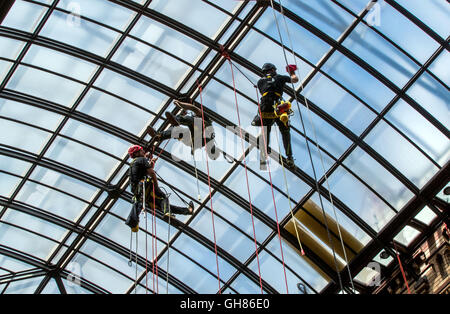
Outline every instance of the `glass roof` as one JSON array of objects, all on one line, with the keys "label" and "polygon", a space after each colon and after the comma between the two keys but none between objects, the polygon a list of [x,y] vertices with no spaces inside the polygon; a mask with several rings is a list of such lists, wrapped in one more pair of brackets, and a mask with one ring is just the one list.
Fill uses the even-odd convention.
[{"label": "glass roof", "polygon": [[[374,261],[386,267],[395,259],[391,243],[407,250],[440,215],[432,200],[448,183],[450,105],[449,51],[450,7],[446,0],[350,0],[278,0],[270,1],[206,0],[135,1],[125,0],[16,0],[0,26],[0,293],[322,293],[333,290],[358,293],[352,281],[338,282],[338,273],[350,272],[358,287],[369,285],[373,272],[360,260]],[[128,146],[148,142],[147,126],[163,131],[167,126],[165,111],[178,112],[172,101],[186,93],[212,117],[217,147],[230,157],[206,162],[203,149],[193,155],[179,142],[169,141],[155,168],[174,205],[183,205],[181,198],[195,202],[194,216],[178,216],[180,222],[170,225],[161,217],[142,219],[138,239],[131,244],[136,253],[130,266],[130,230],[124,223],[131,208],[131,195],[128,185]],[[250,123],[257,112],[256,83],[266,62],[274,63],[281,74],[287,63],[297,63],[300,82],[286,88],[284,97],[293,103],[291,135],[296,168],[285,169],[276,156],[270,161],[270,172],[259,170],[259,151],[254,142],[260,131]],[[271,146],[275,156],[285,155],[278,128],[271,130]],[[120,188],[120,196],[110,193],[113,186]],[[221,54],[224,46],[233,65]],[[239,126],[249,135],[241,139]],[[381,249],[392,256],[380,257]]]}]

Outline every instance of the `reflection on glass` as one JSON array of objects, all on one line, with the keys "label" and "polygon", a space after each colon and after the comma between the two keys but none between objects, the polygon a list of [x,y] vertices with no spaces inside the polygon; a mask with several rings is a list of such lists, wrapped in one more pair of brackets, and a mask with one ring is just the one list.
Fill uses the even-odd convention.
[{"label": "reflection on glass", "polygon": [[7,85],[7,88],[30,95],[38,97],[48,101],[51,101],[64,106],[70,107],[81,92],[84,87],[84,85],[75,82],[40,70],[24,66],[19,66],[10,80]]},{"label": "reflection on glass", "polygon": [[408,189],[396,178],[371,157],[360,148],[357,148],[345,159],[344,164],[350,169],[372,188],[377,192],[390,204],[398,211],[415,195]]},{"label": "reflection on glass", "polygon": [[417,145],[427,153],[431,158],[442,166],[446,164],[450,156],[450,143],[447,137],[437,129],[424,117],[417,112],[402,99],[389,111],[386,117],[389,120]]},{"label": "reflection on glass", "polygon": [[418,187],[421,189],[438,170],[429,160],[414,147],[402,137],[386,123],[381,120],[366,138],[365,141]]},{"label": "reflection on glass", "polygon": [[21,0],[19,0],[14,2],[14,4],[8,13],[6,17],[2,22],[2,26],[14,28],[28,32],[33,32],[47,9],[45,7]]},{"label": "reflection on glass", "polygon": [[391,210],[388,206],[371,191],[353,176],[343,168],[339,167],[329,178],[329,183],[331,191],[354,212],[359,216],[370,226],[375,230],[379,231],[395,216],[395,212]]}]

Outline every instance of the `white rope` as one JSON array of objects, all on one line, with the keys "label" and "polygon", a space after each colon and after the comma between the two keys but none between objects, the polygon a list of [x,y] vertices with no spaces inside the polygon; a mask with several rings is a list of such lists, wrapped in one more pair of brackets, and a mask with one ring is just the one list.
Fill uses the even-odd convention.
[{"label": "white rope", "polygon": [[[338,276],[338,280],[342,291],[343,289],[342,281],[337,263],[336,253],[334,248],[334,244],[332,240],[326,216],[322,199],[320,193],[319,185],[318,184],[317,177],[314,165],[311,152],[308,141],[305,127],[302,114],[300,109],[299,104],[295,90],[294,84],[292,82],[292,87],[294,91],[294,94],[297,105],[302,126],[305,137],[305,140],[309,155],[314,177],[316,188],[318,193],[323,215],[324,221],[327,231],[328,239],[330,243],[332,249],[334,260],[335,269]],[[284,57],[287,65],[289,64],[286,53],[278,20],[276,16],[273,0],[270,0],[276,25],[277,30],[280,38],[280,41]],[[281,9],[282,7],[281,3],[280,5]]]}]

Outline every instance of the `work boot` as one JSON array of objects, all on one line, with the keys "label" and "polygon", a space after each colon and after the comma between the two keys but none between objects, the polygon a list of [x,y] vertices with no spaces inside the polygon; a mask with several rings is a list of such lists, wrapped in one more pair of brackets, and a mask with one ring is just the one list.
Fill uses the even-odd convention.
[{"label": "work boot", "polygon": [[175,125],[173,126],[178,126],[180,125],[178,121],[176,119],[174,115],[170,112],[165,112],[166,117],[170,124]]},{"label": "work boot", "polygon": [[190,216],[191,215],[193,215],[194,211],[194,205],[193,201],[190,201],[189,204],[188,208]]},{"label": "work boot", "polygon": [[292,168],[296,165],[295,164],[294,160],[292,156],[288,156],[286,160],[286,165],[287,167]]},{"label": "work boot", "polygon": [[149,126],[147,129],[147,133],[151,136],[151,138],[156,140],[157,142],[160,138],[162,136],[158,133],[157,132],[153,127]]}]

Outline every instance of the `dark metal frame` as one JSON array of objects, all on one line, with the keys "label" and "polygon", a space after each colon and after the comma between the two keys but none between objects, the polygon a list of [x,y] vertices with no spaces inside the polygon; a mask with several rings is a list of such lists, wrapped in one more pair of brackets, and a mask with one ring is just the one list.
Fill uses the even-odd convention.
[{"label": "dark metal frame", "polygon": [[[0,154],[32,162],[32,166],[8,201],[0,200],[0,205],[4,206],[0,218],[8,207],[21,210],[53,223],[63,224],[70,232],[49,260],[51,262],[73,231],[78,234],[77,238],[58,262],[51,269],[40,267],[48,272],[36,292],[41,292],[51,278],[56,279],[61,292],[66,292],[60,278],[68,262],[78,253],[87,237],[127,258],[128,251],[92,232],[113,206],[114,199],[107,197],[98,208],[94,205],[111,184],[111,180],[104,181],[48,159],[43,156],[66,122],[70,118],[89,124],[130,142],[145,144],[143,135],[139,137],[75,110],[104,67],[126,76],[169,96],[169,100],[158,113],[151,112],[155,117],[150,125],[154,125],[171,103],[171,99],[180,96],[180,91],[193,76],[197,70],[202,72],[199,81],[206,85],[226,60],[222,56],[218,40],[214,41],[176,21],[146,7],[150,2],[143,6],[124,0],[110,0],[115,3],[126,7],[137,12],[136,17],[122,34],[115,47],[105,59],[73,47],[39,36],[39,32],[56,7],[58,0],[52,4],[33,34],[0,27],[0,35],[25,41],[26,45],[0,87],[0,97],[22,102],[63,115],[64,120],[38,156],[24,151],[18,152],[4,145],[0,146]],[[448,137],[449,130],[406,94],[406,90],[425,72],[430,73],[427,68],[443,50],[448,50],[448,41],[441,38],[417,18],[394,2],[386,1],[441,44],[440,48],[420,69],[405,87],[401,90],[376,70],[343,46],[342,42],[361,21],[368,10],[363,11],[338,42],[328,36],[302,18],[284,8],[285,15],[333,47],[327,58],[335,51],[339,51],[367,71],[393,91],[396,96],[361,135],[357,136],[314,104],[308,100],[308,105],[312,111],[353,141],[351,147],[337,160],[323,148],[320,148],[336,162],[327,172],[327,178],[337,169],[356,147],[360,147],[382,165],[416,195],[378,235],[371,227],[367,225],[342,202],[333,195],[335,206],[374,239],[349,263],[353,277],[382,248],[393,254],[390,243],[397,232],[426,204],[430,203],[432,198],[448,179],[448,165],[442,168],[426,187],[419,191],[406,177],[363,141],[365,137],[379,121],[383,120],[393,126],[383,117],[399,98],[403,99]],[[132,27],[143,14],[180,32],[209,47],[187,76],[176,90],[111,61],[111,57],[129,33]],[[87,85],[82,93],[71,109],[4,88],[32,44],[45,46],[99,65],[99,69]],[[49,168],[95,186],[101,189],[77,222],[66,222],[13,200],[37,165]],[[242,21],[238,16],[249,3],[243,3],[234,15],[229,15],[230,19],[220,33],[219,38],[223,36],[235,20],[241,21],[224,45],[234,62],[259,75],[260,69],[232,51],[242,40],[268,6],[257,1]],[[255,253],[243,264],[219,247],[219,255],[238,270],[222,288],[226,289],[242,273],[259,285],[259,277],[247,268],[255,257]],[[218,190],[248,212],[248,202],[224,185],[225,181],[242,163],[237,160],[221,181],[212,180],[213,195]],[[316,192],[328,199],[330,193],[324,188],[325,176],[319,180],[320,191],[316,191],[314,180],[297,168],[292,172],[312,188],[295,206],[294,213],[302,209],[303,204]],[[307,255],[333,280],[322,293],[336,293],[338,287],[337,274],[308,248],[304,248]],[[180,229],[170,242],[171,246],[182,232],[214,251],[214,243],[188,226]],[[273,229],[272,235],[258,247],[260,253],[276,235],[277,226],[274,221],[257,208],[253,208],[255,216]],[[161,157],[167,162],[194,176],[194,170],[187,162],[174,163],[165,151]],[[319,72],[324,75],[366,104],[355,95],[321,70],[321,66],[326,62],[327,57],[317,65],[312,65],[315,69],[312,75],[305,80],[305,87],[314,74]],[[194,291],[169,274],[171,284],[183,292],[190,293]],[[229,121],[205,108],[219,126],[234,125]],[[200,71],[199,66],[211,51],[216,51],[216,55],[204,71]],[[93,292],[102,293],[107,291],[84,280],[82,286]],[[0,253],[32,263],[26,256],[0,249]],[[282,237],[296,248],[298,245],[296,239],[283,229]],[[187,92],[193,98],[198,97],[197,85],[193,84]],[[83,228],[80,223],[89,211],[95,212]],[[125,158],[110,178],[115,177],[126,164]],[[264,291],[272,293],[277,291],[264,281]],[[250,146],[246,153],[255,148],[255,138],[249,137]],[[122,190],[121,198],[129,201],[132,195]],[[345,270],[340,273],[346,286],[349,280]],[[205,198],[197,212],[206,207],[210,198]],[[199,172],[199,179],[207,184],[207,175]],[[128,179],[122,175],[117,185],[122,186]],[[141,266],[145,265],[145,260],[139,257],[138,262]],[[293,96],[294,91],[287,88],[286,93]],[[301,103],[305,105],[304,97],[298,94]],[[287,223],[290,218],[285,218],[280,225]],[[403,135],[412,144],[421,151],[419,147]],[[274,9],[281,10],[277,2]],[[105,27],[101,22],[90,21]],[[365,186],[370,188],[363,180],[359,179]],[[167,124],[163,123],[160,129],[165,128]],[[160,275],[165,273],[159,268]],[[279,193],[286,194],[277,188]],[[279,261],[279,258],[268,252]]]}]

